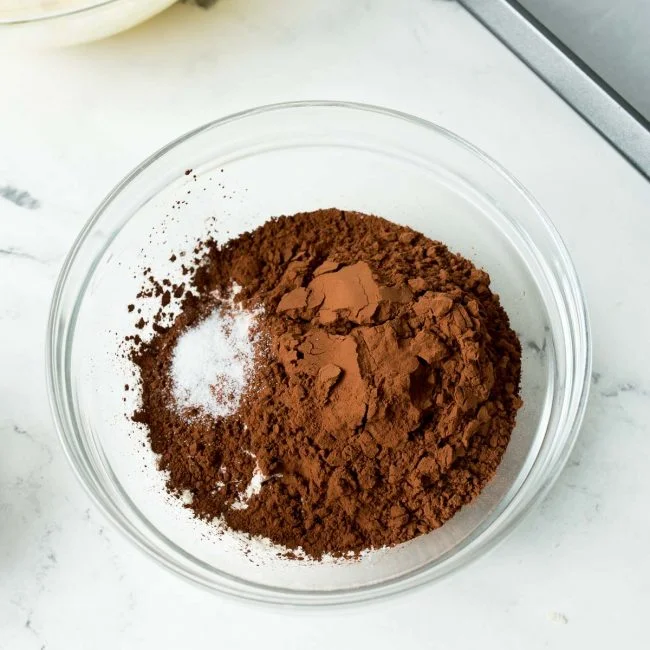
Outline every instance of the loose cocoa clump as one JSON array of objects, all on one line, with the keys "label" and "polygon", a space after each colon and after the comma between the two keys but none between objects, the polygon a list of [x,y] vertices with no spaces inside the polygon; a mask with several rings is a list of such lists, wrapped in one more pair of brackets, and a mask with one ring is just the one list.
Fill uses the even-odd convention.
[{"label": "loose cocoa clump", "polygon": [[[204,242],[205,258],[194,268],[181,312],[170,328],[158,327],[150,343],[139,343],[132,356],[141,374],[142,406],[133,419],[147,426],[153,451],[160,455],[160,468],[169,471],[168,488],[176,493],[188,490],[193,496],[190,506],[200,518],[222,517],[231,528],[267,538],[290,549],[302,549],[316,559],[327,553],[337,556],[406,541],[437,528],[478,495],[494,475],[508,443],[519,406],[520,344],[497,297],[489,290],[490,276],[439,242],[378,217],[331,209],[278,218],[221,246],[212,241]],[[170,368],[177,338],[219,305],[235,284],[242,286],[236,302],[248,309],[258,309],[257,326],[258,343],[252,378],[235,414],[221,418],[209,418],[199,410],[180,412],[174,403]],[[261,474],[257,493],[246,488]]]}]

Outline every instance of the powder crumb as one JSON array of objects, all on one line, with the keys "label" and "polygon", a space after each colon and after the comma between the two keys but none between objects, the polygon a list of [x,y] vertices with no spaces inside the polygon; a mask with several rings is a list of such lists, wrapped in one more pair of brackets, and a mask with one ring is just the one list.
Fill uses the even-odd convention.
[{"label": "powder crumb", "polygon": [[549,614],[549,617],[552,622],[562,624],[568,624],[568,617],[561,612],[554,611]]}]

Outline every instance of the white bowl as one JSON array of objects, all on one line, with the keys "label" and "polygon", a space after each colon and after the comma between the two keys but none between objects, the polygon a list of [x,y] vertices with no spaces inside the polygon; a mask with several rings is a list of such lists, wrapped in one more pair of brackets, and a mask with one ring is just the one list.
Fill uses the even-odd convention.
[{"label": "white bowl", "polygon": [[148,19],[173,4],[177,0],[0,0],[0,46],[10,48],[35,48],[67,45],[100,39],[128,29]]}]

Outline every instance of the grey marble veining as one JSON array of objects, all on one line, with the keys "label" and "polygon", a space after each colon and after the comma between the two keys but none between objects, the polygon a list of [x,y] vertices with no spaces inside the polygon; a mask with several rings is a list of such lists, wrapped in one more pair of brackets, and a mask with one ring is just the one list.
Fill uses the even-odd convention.
[{"label": "grey marble veining", "polygon": [[40,206],[40,202],[32,196],[28,191],[19,189],[10,185],[0,186],[0,198],[4,199],[13,203],[19,207],[31,210],[37,210]]}]

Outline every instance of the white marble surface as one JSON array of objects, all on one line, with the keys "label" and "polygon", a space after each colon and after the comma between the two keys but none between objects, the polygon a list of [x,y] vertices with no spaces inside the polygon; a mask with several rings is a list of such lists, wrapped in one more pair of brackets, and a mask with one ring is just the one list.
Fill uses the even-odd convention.
[{"label": "white marble surface", "polygon": [[[179,5],[142,27],[105,42],[62,51],[0,57],[0,549],[0,649],[185,648],[194,643],[226,648],[349,648],[355,641],[374,648],[573,648],[649,648],[646,616],[650,595],[650,520],[646,508],[650,497],[650,369],[650,275],[647,248],[650,237],[650,186],[508,51],[454,3],[441,0],[220,0],[210,12]],[[531,189],[552,216],[574,256],[590,303],[594,340],[593,391],[582,435],[567,468],[542,506],[497,550],[447,581],[385,603],[323,614],[305,614],[245,605],[202,592],[159,569],[104,522],[72,475],[56,438],[48,410],[44,376],[44,339],[49,299],[62,259],[79,229],[106,192],[142,158],[177,135],[215,117],[258,104],[301,98],[338,98],[382,104],[432,119],[473,141],[503,163]]]}]

